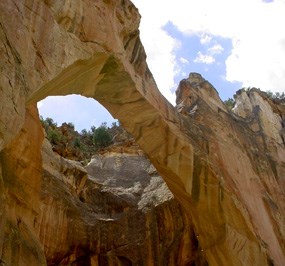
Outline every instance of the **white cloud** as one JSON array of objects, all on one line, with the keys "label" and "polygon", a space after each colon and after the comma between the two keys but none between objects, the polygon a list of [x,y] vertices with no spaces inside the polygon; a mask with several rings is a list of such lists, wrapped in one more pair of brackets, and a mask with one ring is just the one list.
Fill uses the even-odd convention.
[{"label": "white cloud", "polygon": [[144,45],[147,50],[147,61],[151,71],[155,78],[157,84],[159,88],[167,99],[173,103],[175,99],[174,95],[170,91],[174,84],[174,77],[176,69],[176,63],[177,59],[174,52],[175,48],[178,47],[179,43],[164,31],[160,29],[156,29],[158,30],[154,30],[149,34],[147,39],[143,40]]},{"label": "white cloud", "polygon": [[174,80],[175,73],[177,72],[177,60],[175,53],[175,49],[179,46],[179,42],[168,34],[163,28],[169,20],[169,10],[164,10],[164,2],[160,0],[156,1],[152,1],[148,0],[144,1],[138,0],[134,0],[133,2],[139,9],[139,11],[142,16],[140,27],[141,39],[147,54],[147,62],[151,71],[160,90],[167,99],[173,104],[175,103],[175,96],[171,91],[175,85]]},{"label": "white cloud", "polygon": [[200,39],[200,43],[203,44],[207,44],[211,42],[212,38],[213,37],[207,34],[203,34],[201,38]]},{"label": "white cloud", "polygon": [[197,54],[197,56],[194,60],[195,63],[198,63],[211,64],[215,62],[215,58],[212,56],[211,55],[203,54],[199,51]]},{"label": "white cloud", "polygon": [[[190,0],[176,0],[174,5],[173,1],[165,0],[132,0],[139,8],[142,15],[142,24],[141,28],[142,40],[149,58],[150,67],[159,86],[163,93],[174,84],[175,66],[179,60],[175,55],[175,40],[165,33],[163,39],[150,37],[154,35],[161,36],[162,27],[169,21],[173,23],[184,34],[200,36],[200,43],[207,46],[212,41],[212,37],[218,37],[227,38],[232,39],[233,49],[230,55],[226,61],[226,79],[229,81],[238,81],[248,85],[278,91],[285,91],[285,68],[284,63],[280,61],[285,57],[285,31],[282,29],[285,24],[285,0],[277,0],[267,3],[261,0],[202,0],[198,1]],[[210,55],[198,55],[197,60],[208,62],[212,61],[213,53],[223,52],[216,47],[209,51]],[[155,60],[150,59],[156,54]],[[170,66],[166,67],[167,61]],[[151,38],[153,41],[146,41]],[[161,58],[166,56],[166,60]]]},{"label": "white cloud", "polygon": [[186,58],[182,57],[180,57],[179,60],[182,64],[189,64],[189,62]]},{"label": "white cloud", "polygon": [[[214,45],[207,49],[207,54],[204,54],[200,51],[198,52],[196,58],[192,61],[195,63],[201,63],[209,65],[210,64],[212,64],[217,61],[216,60],[214,56],[219,54],[223,52],[224,49],[223,48],[220,44],[214,44]],[[211,42],[211,40],[209,40],[207,44],[210,44]]]},{"label": "white cloud", "polygon": [[213,55],[222,53],[224,49],[220,44],[216,44],[214,45],[208,49],[208,52]]}]

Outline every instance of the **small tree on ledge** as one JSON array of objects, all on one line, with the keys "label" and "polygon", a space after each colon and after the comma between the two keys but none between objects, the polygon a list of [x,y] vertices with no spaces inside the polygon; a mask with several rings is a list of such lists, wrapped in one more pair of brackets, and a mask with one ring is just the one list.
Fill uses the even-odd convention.
[{"label": "small tree on ledge", "polygon": [[99,127],[94,129],[93,138],[93,142],[96,148],[104,148],[109,146],[110,144],[111,146],[112,140],[110,133],[109,135],[108,129],[106,123],[101,123],[103,124]]}]

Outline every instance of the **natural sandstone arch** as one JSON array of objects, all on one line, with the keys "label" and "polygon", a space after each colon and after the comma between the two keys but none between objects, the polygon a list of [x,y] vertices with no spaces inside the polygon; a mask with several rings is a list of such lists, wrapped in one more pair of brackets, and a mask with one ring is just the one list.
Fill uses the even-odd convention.
[{"label": "natural sandstone arch", "polygon": [[[261,147],[257,157],[255,153],[259,142],[251,147],[251,142],[255,136],[244,122],[228,115],[212,89],[204,81],[197,84],[203,89],[199,96],[210,93],[209,103],[205,103],[204,97],[199,98],[199,115],[197,121],[188,117],[184,119],[165,99],[159,92],[145,62],[146,55],[140,42],[138,30],[139,16],[135,8],[130,1],[90,1],[35,1],[1,1],[0,6],[0,38],[3,55],[0,62],[4,67],[1,74],[1,98],[5,101],[4,111],[0,113],[0,148],[8,147],[1,156],[1,175],[7,174],[4,158],[17,159],[17,153],[8,148],[24,123],[25,108],[50,95],[78,94],[96,99],[112,113],[135,138],[165,180],[176,197],[182,204],[192,219],[201,249],[210,265],[270,265],[272,259],[276,265],[284,265],[284,238],[282,193],[271,171],[266,171],[268,182],[263,178],[266,174],[257,172],[255,163],[268,166],[268,158],[264,155],[266,150]],[[22,133],[28,137],[37,136],[37,127],[27,127]],[[24,151],[29,150],[29,143],[19,147]],[[279,199],[272,200],[276,192],[281,195]],[[0,181],[0,190],[3,194],[5,190]],[[189,82],[185,81],[181,86],[187,88]],[[253,149],[244,150],[242,144]],[[227,130],[235,133],[227,136]],[[193,87],[191,93],[197,93]],[[30,173],[20,172],[24,176]],[[27,110],[26,119],[30,115]],[[17,140],[12,145],[17,146]],[[210,120],[212,128],[208,126]],[[37,162],[38,169],[41,163]]]},{"label": "natural sandstone arch", "polygon": [[[34,103],[49,95],[65,95],[71,93],[80,94],[87,97],[93,97],[106,107],[112,115],[120,120],[122,124],[135,138],[165,180],[175,196],[182,204],[192,218],[200,245],[207,259],[211,264],[224,265],[231,263],[237,265],[245,261],[257,261],[261,264],[265,263],[267,255],[259,246],[260,244],[255,239],[253,226],[242,214],[231,195],[230,188],[225,184],[221,185],[221,177],[218,176],[220,171],[217,167],[200,147],[201,144],[195,142],[194,132],[187,133],[185,121],[158,91],[151,75],[146,75],[142,78],[127,64],[122,63],[122,60],[114,55],[107,55],[103,53],[94,54],[91,59],[78,61],[62,71],[59,75],[32,94],[26,105]],[[199,179],[204,179],[214,187],[211,195],[203,194]],[[245,244],[241,247],[231,243],[231,237]],[[280,256],[278,260],[283,260]]]},{"label": "natural sandstone arch", "polygon": [[[192,146],[186,137],[180,134],[179,129],[182,122],[173,106],[167,102],[157,89],[151,75],[149,79],[144,81],[140,78],[133,79],[116,56],[99,53],[87,60],[80,60],[62,71],[57,77],[46,84],[32,95],[27,101],[27,105],[33,104],[49,96],[77,94],[87,97],[92,97],[99,101],[115,118],[118,118],[123,125],[136,139],[138,143],[150,158],[154,164],[161,173],[166,173],[170,183],[180,194],[182,199],[184,196],[187,202],[191,188],[191,180],[193,168],[193,150]],[[135,83],[139,80],[141,84],[147,83],[151,83],[151,88],[141,88]],[[157,105],[152,105],[153,100]]]}]

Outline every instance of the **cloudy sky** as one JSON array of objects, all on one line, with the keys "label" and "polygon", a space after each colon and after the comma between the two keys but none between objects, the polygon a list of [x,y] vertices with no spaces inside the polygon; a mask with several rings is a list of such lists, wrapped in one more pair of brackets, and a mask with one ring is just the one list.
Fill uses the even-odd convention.
[{"label": "cloudy sky", "polygon": [[[147,54],[147,61],[160,90],[171,103],[175,104],[175,90],[180,80],[187,77],[190,72],[197,72],[213,84],[219,92],[222,99],[232,97],[235,91],[243,87],[256,87],[261,89],[281,92],[285,91],[285,32],[284,28],[285,22],[285,0],[183,0],[133,0],[142,16],[140,28],[142,41]],[[59,123],[72,121],[78,130],[85,128],[89,129],[91,125],[99,126],[102,122],[107,121],[110,125],[113,120],[102,107],[93,100],[72,96],[66,97],[48,98],[40,104],[40,113],[45,117],[50,116]]]}]

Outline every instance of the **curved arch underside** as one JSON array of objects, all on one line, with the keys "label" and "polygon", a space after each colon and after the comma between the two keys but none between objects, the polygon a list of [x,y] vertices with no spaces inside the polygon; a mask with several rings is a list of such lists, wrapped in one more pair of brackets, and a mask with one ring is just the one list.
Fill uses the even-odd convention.
[{"label": "curved arch underside", "polygon": [[90,59],[78,61],[65,69],[57,76],[31,95],[27,102],[27,106],[36,103],[48,96],[62,96],[72,94],[77,94],[95,99],[103,105],[115,118],[119,119],[123,126],[135,137],[137,142],[146,153],[160,172],[165,172],[170,183],[176,190],[180,190],[180,195],[184,197],[187,202],[191,188],[191,183],[193,167],[193,149],[191,144],[187,138],[179,133],[182,125],[182,121],[174,107],[163,97],[157,89],[154,81],[152,78],[147,82],[152,84],[147,89],[139,87],[137,83],[146,84],[139,76],[134,80],[124,66],[121,60],[112,55],[101,52],[93,55]]}]

